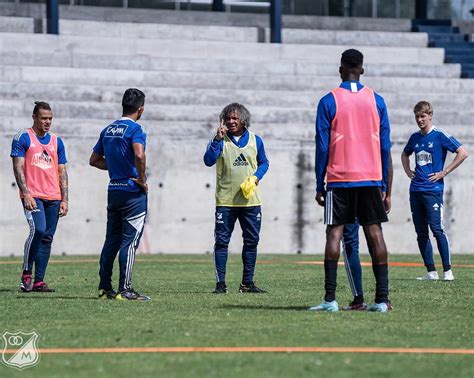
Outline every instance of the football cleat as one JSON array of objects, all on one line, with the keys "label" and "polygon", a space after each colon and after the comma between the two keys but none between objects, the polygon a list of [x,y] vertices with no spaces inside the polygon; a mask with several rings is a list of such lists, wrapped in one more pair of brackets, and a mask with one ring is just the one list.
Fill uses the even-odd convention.
[{"label": "football cleat", "polygon": [[137,292],[132,288],[131,289],[120,291],[115,297],[116,300],[128,300],[147,301],[151,299],[149,296],[142,295]]},{"label": "football cleat", "polygon": [[242,293],[267,293],[267,291],[263,289],[259,288],[252,282],[247,282],[249,283],[241,283],[239,287],[239,292]]},{"label": "football cleat", "polygon": [[335,312],[339,311],[339,307],[337,302],[335,299],[334,301],[328,302],[325,301],[318,305],[309,308],[310,311],[331,312]]},{"label": "football cleat", "polygon": [[55,292],[55,289],[49,287],[45,282],[41,281],[40,282],[36,282],[33,286],[33,287],[32,291],[37,292]]},{"label": "football cleat", "polygon": [[365,303],[357,303],[353,301],[348,305],[343,307],[342,310],[347,311],[366,311],[368,307],[369,306]]},{"label": "football cleat", "polygon": [[215,290],[212,292],[215,294],[223,294],[227,293],[227,287],[225,282],[223,281],[219,281],[221,282],[217,282],[216,285]]},{"label": "football cleat", "polygon": [[[367,310],[367,311],[374,312],[380,312],[384,313],[389,311],[389,306],[387,303],[383,302],[381,303],[375,303],[369,306]],[[391,304],[390,307],[392,307]]]},{"label": "football cleat", "polygon": [[26,292],[30,292],[33,290],[33,286],[32,275],[30,274],[22,274],[21,279],[20,287],[21,291]]},{"label": "football cleat", "polygon": [[435,271],[430,271],[432,272],[427,272],[427,274],[423,276],[419,277],[417,277],[417,280],[438,280],[439,278],[438,273]]},{"label": "football cleat", "polygon": [[444,272],[443,280],[446,281],[453,281],[454,279],[454,274],[453,276],[452,270],[449,270]]},{"label": "football cleat", "polygon": [[118,295],[117,294],[114,290],[108,290],[100,289],[99,291],[98,298],[101,299],[116,299],[114,298]]}]

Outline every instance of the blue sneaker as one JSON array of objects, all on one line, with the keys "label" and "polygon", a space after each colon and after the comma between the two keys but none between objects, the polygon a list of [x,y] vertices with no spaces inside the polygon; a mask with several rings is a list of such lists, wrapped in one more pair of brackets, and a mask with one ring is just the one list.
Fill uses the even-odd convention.
[{"label": "blue sneaker", "polygon": [[328,302],[325,301],[318,305],[309,308],[310,311],[320,311],[331,312],[335,312],[339,311],[339,307],[337,302],[335,299],[334,301]]},{"label": "blue sneaker", "polygon": [[383,302],[381,303],[375,303],[369,306],[367,310],[373,312],[388,312],[389,308],[387,304]]}]

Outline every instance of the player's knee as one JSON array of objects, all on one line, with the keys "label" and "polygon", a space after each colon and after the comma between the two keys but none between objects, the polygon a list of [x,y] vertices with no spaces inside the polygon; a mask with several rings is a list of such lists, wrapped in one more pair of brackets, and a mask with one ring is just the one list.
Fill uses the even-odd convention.
[{"label": "player's knee", "polygon": [[46,234],[46,228],[42,227],[35,227],[34,236],[37,240],[38,239],[42,240]]},{"label": "player's knee", "polygon": [[51,245],[53,240],[53,235],[48,234],[44,234],[41,240],[41,244],[47,245]]},{"label": "player's knee", "polygon": [[228,249],[228,245],[229,243],[216,242],[214,246],[214,249],[215,253],[227,253]]}]

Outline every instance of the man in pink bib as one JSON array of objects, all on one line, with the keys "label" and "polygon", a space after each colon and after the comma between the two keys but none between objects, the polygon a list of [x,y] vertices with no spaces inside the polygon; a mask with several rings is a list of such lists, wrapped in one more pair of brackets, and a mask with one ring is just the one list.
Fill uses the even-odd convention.
[{"label": "man in pink bib", "polygon": [[364,71],[362,52],[350,48],[342,53],[339,71],[343,83],[321,99],[318,106],[316,121],[316,202],[325,208],[324,219],[327,226],[324,267],[325,271],[325,296],[322,304],[309,308],[315,311],[338,311],[339,307],[336,300],[337,272],[337,265],[340,253],[340,245],[345,225],[354,224],[357,219],[363,228],[369,244],[376,283],[375,303],[367,308],[371,311],[386,312],[392,307],[389,300],[387,251],[380,223],[388,221],[386,213],[390,208],[390,184],[389,175],[391,163],[391,155],[390,126],[385,103],[382,97],[369,88],[361,84],[359,80]]},{"label": "man in pink bib", "polygon": [[[68,211],[68,179],[65,165],[67,162],[64,144],[60,138],[50,132],[53,115],[49,104],[45,102],[35,102],[33,113],[33,127],[21,131],[13,138],[11,152],[14,173],[30,231],[24,247],[24,260],[20,288],[24,292],[51,292],[55,291],[44,282],[44,278],[50,255],[52,242],[59,218],[66,215]],[[33,264],[35,267],[34,282],[32,278]]]}]

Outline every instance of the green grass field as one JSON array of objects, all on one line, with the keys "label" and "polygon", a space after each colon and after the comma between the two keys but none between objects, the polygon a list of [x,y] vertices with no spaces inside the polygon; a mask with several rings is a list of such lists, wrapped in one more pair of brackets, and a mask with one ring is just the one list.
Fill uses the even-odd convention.
[{"label": "green grass field", "polygon": [[[361,312],[313,313],[305,309],[320,302],[323,295],[323,268],[319,265],[296,264],[300,261],[321,261],[321,256],[283,256],[261,255],[255,281],[270,292],[262,295],[241,294],[237,292],[241,271],[241,256],[233,255],[229,258],[227,283],[230,290],[227,295],[211,295],[214,284],[212,256],[184,256],[139,256],[134,269],[134,284],[137,290],[153,297],[150,302],[97,301],[96,294],[98,264],[95,257],[54,257],[48,269],[48,284],[57,289],[56,293],[21,293],[17,290],[21,264],[18,259],[0,259],[0,293],[1,323],[0,332],[22,330],[26,332],[35,329],[40,335],[39,348],[218,347],[249,346],[420,348],[474,349],[473,315],[474,311],[473,291],[474,256],[455,255],[452,263],[472,266],[452,268],[457,279],[453,282],[420,282],[413,278],[424,273],[423,267],[391,267],[390,272],[391,299],[395,309],[387,314]],[[0,365],[0,377],[20,377],[26,374],[37,377],[231,377],[296,377],[303,376],[338,377],[474,377],[474,354],[336,353],[235,353],[98,353],[42,354],[38,365],[22,371]],[[342,265],[339,269],[338,301],[341,306],[352,298]],[[371,267],[363,267],[366,301],[372,301],[374,288]],[[420,262],[419,256],[392,256],[391,261]]]}]

